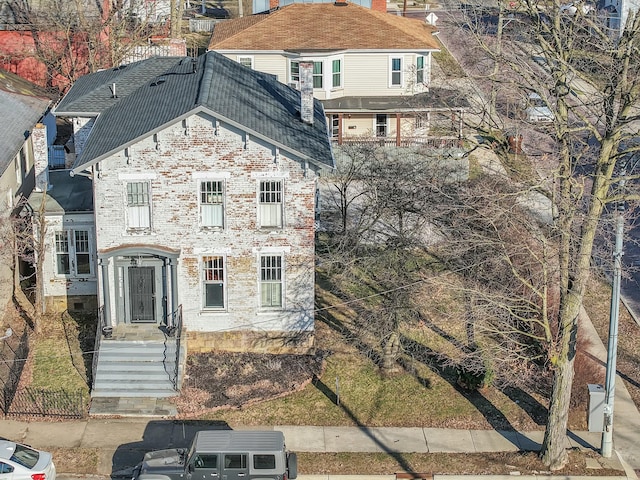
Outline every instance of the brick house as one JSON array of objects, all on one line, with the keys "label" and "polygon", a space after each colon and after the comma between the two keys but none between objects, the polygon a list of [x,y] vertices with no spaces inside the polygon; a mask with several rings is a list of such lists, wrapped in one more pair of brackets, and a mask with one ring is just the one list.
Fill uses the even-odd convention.
[{"label": "brick house", "polygon": [[[141,362],[136,350],[149,357],[149,342],[158,340],[163,346],[151,360],[161,366],[165,357],[163,380],[145,387],[140,378],[128,382],[124,371],[137,372],[149,365],[124,365],[118,375],[109,376],[101,366],[110,357],[100,349],[92,397],[171,396],[179,386],[185,350],[200,352],[217,350],[308,353],[314,346],[314,250],[316,182],[319,171],[334,165],[322,104],[312,98],[276,81],[273,76],[250,70],[212,51],[196,59],[158,57],[85,76],[77,81],[55,109],[56,116],[73,119],[75,152],[69,159],[69,172],[73,179],[91,180],[95,225],[80,236],[80,246],[98,261],[84,269],[88,280],[95,280],[101,320],[110,351],[132,339],[145,341],[145,348],[128,345],[129,353],[120,355],[118,361]],[[66,236],[50,228],[52,255],[78,255],[76,230]],[[55,271],[60,262],[49,260],[52,278],[69,276],[69,270]],[[166,352],[167,341],[172,346],[168,361]]]}]

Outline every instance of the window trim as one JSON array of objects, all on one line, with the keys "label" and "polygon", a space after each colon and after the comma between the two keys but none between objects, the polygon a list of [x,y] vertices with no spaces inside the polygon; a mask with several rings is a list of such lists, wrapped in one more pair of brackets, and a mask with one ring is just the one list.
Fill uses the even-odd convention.
[{"label": "window trim", "polygon": [[[149,233],[152,229],[152,194],[151,181],[148,179],[130,179],[125,182],[124,194],[125,196],[126,218],[126,231],[132,233]],[[135,184],[146,185],[146,192],[141,193],[132,193],[132,195],[144,195],[146,194],[147,199],[146,203],[142,203],[141,205],[129,204],[129,185],[133,185]],[[134,207],[140,207],[142,206],[146,206],[148,218],[148,226],[131,226],[132,220],[131,209]]]},{"label": "window trim", "polygon": [[[315,59],[309,59],[307,60],[300,58],[295,60],[293,59],[289,60],[288,83],[291,84],[295,84],[299,86],[300,82],[300,72],[299,65],[301,62],[308,61],[313,63],[312,80],[314,90],[320,90],[324,89],[326,84],[324,59],[319,60]],[[320,72],[316,74],[316,66],[320,65]],[[320,79],[320,85],[316,87],[316,79]],[[294,72],[294,66],[297,66],[297,72]]]},{"label": "window trim", "polygon": [[[224,230],[226,226],[226,181],[221,178],[199,178],[198,181],[198,222],[201,229],[206,230]],[[223,198],[219,204],[221,206],[222,214],[221,225],[209,225],[204,223],[203,216],[203,205],[218,205],[218,203],[206,203],[202,200],[206,192],[203,192],[203,183],[219,183],[221,188],[220,196]],[[216,195],[215,191],[210,194]]]},{"label": "window trim", "polygon": [[[223,254],[212,254],[210,255],[203,255],[201,258],[201,279],[202,309],[208,311],[227,311],[228,307],[228,300],[227,293],[228,287],[227,282],[228,274],[227,257]],[[207,305],[206,286],[209,284],[218,284],[222,283],[222,306]],[[207,280],[207,270],[210,268],[213,272],[216,268],[215,266],[207,267],[207,261],[221,260],[222,264],[218,269],[222,272],[222,279],[215,279]]]},{"label": "window trim", "polygon": [[[331,64],[331,89],[339,89],[343,88],[343,62],[342,58],[330,58]],[[337,61],[339,66],[338,72],[335,72],[334,69]],[[338,77],[338,83],[336,86],[336,74]]]},{"label": "window trim", "polygon": [[[53,254],[54,276],[60,278],[91,278],[95,277],[95,269],[94,262],[95,254],[93,246],[93,233],[90,228],[79,228],[67,229],[66,228],[54,230],[53,241]],[[88,255],[89,273],[78,273],[78,255]],[[76,234],[80,232],[86,233],[86,251],[78,251],[78,239]],[[68,273],[59,273],[59,260],[60,255],[67,255]],[[59,250],[59,238],[64,234],[67,249],[66,252]]]},{"label": "window trim", "polygon": [[[262,178],[258,180],[257,190],[258,218],[258,225],[260,229],[283,229],[285,225],[284,210],[285,201],[284,194],[284,178]],[[279,222],[276,224],[264,224],[263,205],[270,205],[272,204],[279,205],[276,217],[279,213]],[[268,183],[275,183],[279,184],[279,191],[264,190],[264,196],[268,195],[279,194],[279,201],[273,202],[263,201],[263,185]]]},{"label": "window trim", "polygon": [[[297,83],[299,86],[300,79],[300,75],[299,66],[300,60],[296,60],[290,59],[289,62],[288,75],[288,79],[289,79],[288,83]],[[295,72],[294,71],[294,66],[296,67]]]},{"label": "window trim", "polygon": [[[389,134],[389,115],[385,114],[376,114],[375,119],[375,137],[380,138],[387,138]],[[382,118],[380,117],[385,117],[385,121],[384,124],[378,121]],[[384,135],[378,134],[381,132],[380,128],[384,128]]]},{"label": "window trim", "polygon": [[[426,59],[424,55],[418,55],[416,58],[416,84],[421,85],[425,85]],[[422,66],[420,66],[420,59],[422,62]]]},{"label": "window trim", "polygon": [[[284,252],[263,252],[258,255],[258,304],[260,309],[265,310],[283,310],[285,307],[285,279],[286,265]],[[263,285],[280,285],[279,300],[279,305],[274,305],[274,301],[270,301],[268,304],[263,303]],[[263,272],[267,269],[275,269],[279,272],[279,279],[273,280],[263,278]],[[278,259],[280,264],[275,267],[271,266],[263,267],[263,259],[267,258]],[[270,291],[270,297],[272,298],[273,291]]]},{"label": "window trim", "polygon": [[[237,55],[237,57],[236,61],[242,65],[251,69],[254,69],[254,56],[252,55]],[[249,65],[242,63],[243,60],[247,60],[249,61]]]},{"label": "window trim", "polygon": [[[403,59],[402,56],[389,56],[389,88],[402,88],[404,85]],[[394,84],[394,74],[397,74],[399,77],[399,82]],[[394,70],[394,61],[399,61],[399,68]]]}]

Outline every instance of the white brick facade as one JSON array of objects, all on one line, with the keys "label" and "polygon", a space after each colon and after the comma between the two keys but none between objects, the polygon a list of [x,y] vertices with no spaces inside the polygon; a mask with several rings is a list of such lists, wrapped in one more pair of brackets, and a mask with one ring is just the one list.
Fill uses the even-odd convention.
[{"label": "white brick facade", "polygon": [[[174,305],[181,305],[184,325],[189,333],[189,343],[201,350],[217,348],[250,350],[245,338],[230,333],[246,332],[255,343],[257,333],[271,336],[282,333],[291,336],[304,332],[308,338],[313,329],[314,283],[314,225],[316,173],[300,160],[289,158],[273,146],[257,140],[204,114],[199,114],[180,121],[94,165],[94,193],[97,251],[105,272],[97,272],[100,279],[99,303],[108,302],[108,320],[112,325],[134,321],[127,289],[135,280],[126,272],[134,266],[147,266],[154,271],[154,321],[164,323],[163,310],[170,313]],[[282,308],[265,308],[260,306],[260,254],[280,256],[282,260]],[[200,191],[201,181],[221,181],[224,186],[224,228],[203,228],[200,219]],[[262,228],[259,219],[259,182],[267,180],[281,181],[283,199],[282,228]],[[127,183],[146,183],[149,187],[150,229],[133,232],[128,226],[132,221],[127,203]],[[223,308],[206,308],[204,296],[204,257],[222,257],[224,264]],[[198,334],[207,339],[207,346],[197,340]],[[163,251],[171,252],[163,259]]]}]

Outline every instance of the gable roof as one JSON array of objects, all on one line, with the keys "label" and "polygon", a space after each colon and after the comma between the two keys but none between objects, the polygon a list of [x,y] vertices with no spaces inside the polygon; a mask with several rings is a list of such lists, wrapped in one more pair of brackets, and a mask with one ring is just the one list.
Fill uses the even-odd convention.
[{"label": "gable roof", "polygon": [[[273,76],[249,69],[215,52],[210,52],[195,59],[184,57],[170,59],[157,57],[127,66],[81,77],[54,111],[57,116],[97,116],[80,156],[75,160],[72,170],[76,173],[149,135],[191,115],[203,112],[216,117],[301,158],[319,165],[333,166],[332,152],[322,104],[314,99],[314,124],[308,125],[299,118],[300,92],[278,82]],[[112,91],[115,82],[117,98],[113,98]]]},{"label": "gable roof", "polygon": [[0,122],[0,174],[4,173],[13,159],[25,142],[29,133],[47,112],[54,97],[39,87],[12,73],[0,69],[0,117],[6,120]]},{"label": "gable roof", "polygon": [[216,24],[209,46],[209,50],[304,51],[325,51],[354,49],[359,50],[407,50],[412,51],[439,50],[440,46],[433,34],[437,29],[420,20],[398,16],[365,8],[351,3],[298,3],[283,7],[271,13],[255,15],[251,17],[223,21]]}]

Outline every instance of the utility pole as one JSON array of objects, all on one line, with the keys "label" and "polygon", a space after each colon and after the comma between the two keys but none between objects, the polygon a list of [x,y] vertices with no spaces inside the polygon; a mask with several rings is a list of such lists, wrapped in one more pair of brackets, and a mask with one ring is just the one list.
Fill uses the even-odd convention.
[{"label": "utility pole", "polygon": [[[612,454],[613,418],[614,406],[618,329],[622,262],[623,250],[624,216],[625,205],[623,199],[617,203],[615,223],[615,232],[614,265],[612,291],[610,310],[610,317],[607,356],[605,386],[604,425],[601,443],[601,453],[603,457],[609,458]],[[624,192],[626,169],[626,160],[623,159],[620,175],[621,179],[619,183],[621,192]]]}]

